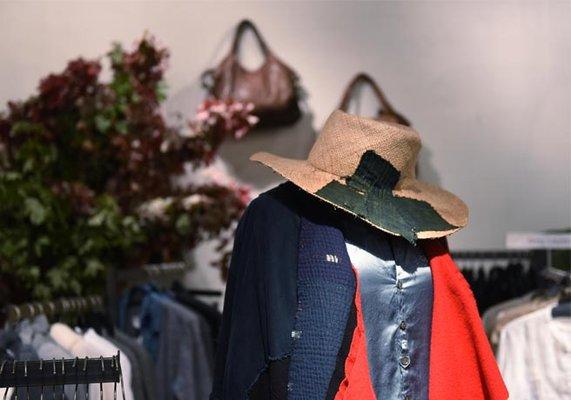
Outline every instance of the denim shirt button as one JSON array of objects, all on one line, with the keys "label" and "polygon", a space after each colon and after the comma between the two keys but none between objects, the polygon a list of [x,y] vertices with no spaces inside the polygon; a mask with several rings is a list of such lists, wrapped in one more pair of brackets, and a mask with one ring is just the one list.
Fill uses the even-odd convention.
[{"label": "denim shirt button", "polygon": [[409,356],[404,356],[399,359],[399,361],[401,366],[406,369],[407,368],[408,368],[411,362],[411,360]]}]

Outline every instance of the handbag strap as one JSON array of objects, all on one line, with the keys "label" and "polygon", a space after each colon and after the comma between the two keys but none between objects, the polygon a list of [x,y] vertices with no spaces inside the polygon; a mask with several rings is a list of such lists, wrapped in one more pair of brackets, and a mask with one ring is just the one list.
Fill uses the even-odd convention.
[{"label": "handbag strap", "polygon": [[256,38],[260,46],[261,50],[265,57],[268,57],[270,51],[268,46],[256,27],[252,21],[247,19],[243,19],[238,25],[236,29],[231,51],[233,55],[237,55],[239,48],[240,43],[244,34],[246,30],[250,29]]},{"label": "handbag strap", "polygon": [[349,104],[353,97],[355,89],[360,84],[368,84],[372,89],[381,106],[383,111],[388,114],[397,115],[398,114],[391,105],[386,98],[384,94],[376,82],[372,78],[371,76],[365,73],[361,72],[356,75],[350,82],[345,90],[340,104],[339,109],[346,112],[348,109]]},{"label": "handbag strap", "polygon": [[[250,29],[253,33],[259,45],[263,55],[266,59],[270,53],[269,48],[265,41],[252,21],[244,18],[238,25],[235,32],[230,54],[237,56],[241,40],[246,30]],[[213,77],[216,69],[208,69],[201,74],[200,80],[203,88],[211,92],[214,86]]]}]

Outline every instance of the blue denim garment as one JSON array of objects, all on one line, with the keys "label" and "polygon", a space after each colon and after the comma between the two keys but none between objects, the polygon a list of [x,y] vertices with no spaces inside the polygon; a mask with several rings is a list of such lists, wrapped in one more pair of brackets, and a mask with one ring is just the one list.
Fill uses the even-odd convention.
[{"label": "blue denim garment", "polygon": [[363,244],[364,249],[348,243],[347,248],[353,264],[358,272],[363,316],[367,341],[367,351],[371,380],[375,393],[379,399],[428,399],[429,355],[433,295],[431,273],[428,261],[420,249],[410,244],[404,239],[377,232],[361,232],[359,243]]},{"label": "blue denim garment", "polygon": [[160,334],[163,327],[163,322],[164,304],[161,300],[168,297],[164,294],[156,292],[151,292],[142,301],[140,313],[140,334],[142,338],[144,347],[145,347],[154,361],[156,361],[158,356]]},{"label": "blue denim garment", "polygon": [[133,299],[138,294],[144,297],[159,290],[152,284],[142,284],[125,290],[118,299],[118,318],[117,325],[121,330],[131,336],[138,336],[139,332],[139,326],[134,326],[134,319],[140,317],[141,308],[141,304],[133,304]]}]

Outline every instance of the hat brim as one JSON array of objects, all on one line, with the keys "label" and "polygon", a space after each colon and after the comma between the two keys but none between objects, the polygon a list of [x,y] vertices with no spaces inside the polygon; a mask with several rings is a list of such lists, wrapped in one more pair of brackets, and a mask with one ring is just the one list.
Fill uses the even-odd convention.
[{"label": "hat brim", "polygon": [[[350,186],[346,185],[344,178],[317,168],[305,160],[290,159],[264,152],[260,152],[251,156],[250,160],[258,162],[270,168],[305,191],[336,207],[340,208],[356,216],[379,229],[388,233],[399,236],[404,236],[401,232],[388,228],[385,224],[373,222],[368,215],[362,215],[340,202],[338,203],[322,195],[322,189],[331,183],[336,182],[344,186],[344,190],[350,192],[354,191]],[[468,223],[468,209],[464,202],[451,193],[436,186],[411,178],[402,178],[392,192],[395,198],[416,200],[428,204],[446,223],[446,229],[426,229],[415,232],[416,238],[421,239],[439,238],[449,235],[463,228]],[[409,211],[403,209],[404,213]]]}]

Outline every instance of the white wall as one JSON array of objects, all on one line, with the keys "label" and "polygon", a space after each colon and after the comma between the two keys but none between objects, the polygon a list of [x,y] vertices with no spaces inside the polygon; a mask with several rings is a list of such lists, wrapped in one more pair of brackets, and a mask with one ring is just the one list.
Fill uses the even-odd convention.
[{"label": "white wall", "polygon": [[167,110],[181,110],[189,115],[201,95],[198,83],[200,73],[215,62],[226,49],[230,29],[241,17],[249,17],[256,21],[273,49],[299,73],[309,94],[309,104],[315,115],[313,123],[317,130],[336,105],[346,82],[358,70],[368,71],[376,77],[395,106],[411,120],[422,136],[425,148],[421,162],[422,176],[456,193],[467,202],[471,210],[471,222],[468,228],[454,236],[451,242],[454,249],[502,248],[507,230],[537,230],[571,225],[571,2],[538,2],[305,2],[248,2],[140,2],[0,2],[0,104],[31,95],[40,78],[50,72],[61,70],[67,60],[77,56],[94,57],[107,51],[112,40],[130,44],[147,29],[170,48],[172,54],[168,76],[171,97]]}]

